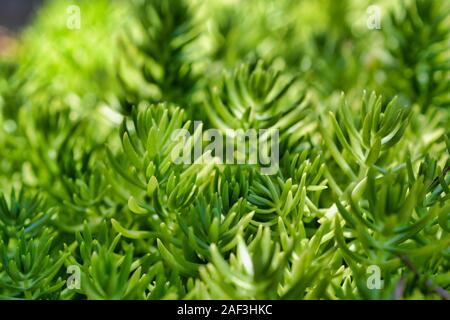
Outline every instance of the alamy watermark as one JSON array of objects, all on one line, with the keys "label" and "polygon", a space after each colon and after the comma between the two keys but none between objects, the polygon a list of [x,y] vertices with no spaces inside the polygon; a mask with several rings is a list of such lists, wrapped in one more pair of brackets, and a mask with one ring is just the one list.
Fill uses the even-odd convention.
[{"label": "alamy watermark", "polygon": [[375,289],[382,289],[384,284],[384,282],[381,277],[381,270],[379,266],[375,265],[371,265],[367,267],[366,273],[371,275],[367,278],[367,288],[372,290]]},{"label": "alamy watermark", "polygon": [[[177,164],[208,164],[212,162],[219,164],[255,165],[259,164],[261,173],[267,175],[273,175],[278,171],[279,165],[279,131],[276,129],[249,129],[245,130],[241,129],[234,130],[229,128],[223,133],[216,129],[210,129],[203,131],[202,122],[194,121],[194,133],[192,134],[186,129],[179,129],[174,131],[171,136],[172,142],[175,142],[175,146],[172,150],[171,155],[171,160]],[[205,148],[204,144],[205,140],[208,144]]]},{"label": "alamy watermark", "polygon": [[367,8],[366,12],[368,16],[367,17],[366,24],[368,29],[371,30],[377,30],[381,29],[381,8],[377,5],[371,5]]},{"label": "alamy watermark", "polygon": [[69,6],[68,6],[66,11],[68,16],[67,18],[66,25],[68,29],[73,30],[79,30],[81,27],[81,10],[79,6],[77,5],[71,5]]},{"label": "alamy watermark", "polygon": [[67,273],[70,274],[66,282],[68,290],[80,289],[81,287],[81,271],[79,266],[75,265],[71,265],[67,267]]}]

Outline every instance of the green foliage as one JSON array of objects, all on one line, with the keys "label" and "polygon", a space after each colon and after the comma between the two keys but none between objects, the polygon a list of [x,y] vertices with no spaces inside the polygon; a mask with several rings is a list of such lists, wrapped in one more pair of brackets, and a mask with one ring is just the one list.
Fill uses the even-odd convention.
[{"label": "green foliage", "polygon": [[[99,0],[94,2],[86,0],[62,2],[53,0],[48,2],[37,14],[32,27],[26,29],[23,33],[16,63],[18,69],[12,79],[23,84],[22,90],[27,99],[22,102],[26,104],[45,104],[50,100],[57,100],[61,104],[79,108],[92,109],[111,92],[118,90],[117,82],[108,80],[114,76],[114,63],[117,51],[116,38],[128,9],[118,1]],[[74,5],[78,6],[80,14],[80,29],[72,29],[68,27],[72,18],[76,18],[71,8]],[[35,81],[25,81],[30,77]],[[82,75],[90,75],[88,79]]]},{"label": "green foliage", "polygon": [[271,68],[266,68],[261,60],[254,65],[244,64],[236,68],[232,74],[226,72],[219,86],[213,86],[209,91],[209,99],[205,106],[207,114],[212,126],[223,131],[227,129],[278,129],[280,133],[280,141],[287,140],[288,146],[296,145],[299,139],[315,128],[310,118],[310,109],[311,105],[309,99],[302,93],[302,89],[294,76],[285,75]]},{"label": "green foliage", "polygon": [[[366,25],[368,1],[335,1],[257,0],[239,1],[155,0],[74,2],[81,10],[81,30],[67,29],[67,3],[47,1],[32,24],[20,36],[16,55],[0,58],[0,299],[450,299],[450,133],[448,51],[449,25],[446,1],[408,0],[397,3],[381,1],[381,30],[369,30]],[[274,129],[279,131],[279,158],[271,175],[265,174],[263,164],[219,161],[208,128],[234,142],[221,143],[220,148],[236,147],[233,131]],[[371,268],[379,268],[382,286],[371,287]]]},{"label": "green foliage", "polygon": [[22,189],[17,198],[15,190],[12,190],[9,205],[6,200],[4,194],[0,194],[0,213],[1,219],[0,224],[1,234],[6,244],[10,239],[15,237],[19,232],[23,230],[27,236],[33,236],[39,231],[40,227],[46,223],[54,214],[55,209],[45,209],[45,201],[43,200],[41,195],[37,194],[29,198]]},{"label": "green foliage", "polygon": [[[364,96],[358,107],[359,113],[352,112],[343,95],[340,101],[336,115],[329,110],[327,119],[321,119],[320,130],[325,144],[334,162],[328,161],[328,171],[334,170],[334,163],[339,167],[341,171],[353,181],[362,175],[366,177],[368,169],[374,166],[383,168],[383,164],[392,165],[388,150],[397,144],[406,130],[411,113],[409,108],[398,106],[396,97],[385,106],[382,105],[381,97],[373,93],[369,96]],[[340,192],[337,181],[335,185],[336,192]]]},{"label": "green foliage", "polygon": [[192,95],[196,86],[197,77],[193,73],[193,60],[192,55],[189,51],[189,46],[198,36],[198,28],[195,23],[190,3],[184,0],[176,1],[153,0],[149,1],[136,0],[133,9],[136,21],[128,27],[126,35],[121,38],[121,46],[123,53],[119,61],[119,69],[118,76],[121,84],[124,89],[124,98],[122,104],[125,111],[129,111],[133,105],[144,99],[154,102],[168,101],[188,107],[192,100]]},{"label": "green foliage", "polygon": [[108,299],[112,300],[121,299],[141,299],[145,298],[145,291],[150,279],[148,275],[141,275],[142,269],[139,261],[133,261],[133,246],[127,247],[125,253],[120,254],[116,254],[115,251],[120,241],[120,235],[113,237],[108,231],[110,227],[103,223],[97,235],[98,239],[93,239],[89,225],[85,222],[83,233],[76,236],[79,247],[79,257],[82,261],[81,265],[76,262],[72,265],[77,265],[82,269],[80,281],[80,288],[76,290],[78,293],[83,294],[89,299]]},{"label": "green foliage", "polygon": [[55,253],[51,251],[52,241],[55,236],[45,229],[39,238],[31,239],[26,239],[26,235],[24,231],[20,232],[14,244],[10,245],[11,249],[6,246],[4,242],[0,242],[0,246],[2,257],[2,267],[3,271],[0,278],[2,287],[6,289],[6,296],[13,298],[38,299],[39,298],[57,298],[62,287],[66,283],[62,278],[54,279],[68,254]]},{"label": "green foliage", "polygon": [[386,70],[388,72],[387,85],[399,93],[405,95],[409,103],[418,102],[424,110],[428,109],[431,105],[439,107],[448,107],[449,100],[450,78],[449,70],[450,66],[450,56],[448,50],[448,45],[450,28],[449,19],[450,7],[446,1],[413,0],[404,3],[405,9],[400,13],[390,15],[385,31],[386,43],[389,53]]},{"label": "green foliage", "polygon": [[[330,261],[325,255],[320,257],[316,256],[323,232],[324,225],[310,242],[303,242],[294,250],[295,237],[281,242],[272,240],[270,229],[260,227],[254,237],[247,246],[241,237],[239,238],[236,253],[231,255],[226,261],[220,255],[215,246],[211,246],[212,262],[202,270],[201,275],[206,287],[206,293],[200,293],[202,298],[239,299],[284,299],[319,298],[323,293],[329,278],[322,276],[329,271],[323,268],[323,264]],[[198,290],[203,289],[198,286]]]}]

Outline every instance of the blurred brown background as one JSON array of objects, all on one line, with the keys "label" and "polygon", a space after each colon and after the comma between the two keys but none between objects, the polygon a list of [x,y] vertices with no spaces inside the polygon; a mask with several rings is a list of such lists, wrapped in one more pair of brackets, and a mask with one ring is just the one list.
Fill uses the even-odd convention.
[{"label": "blurred brown background", "polygon": [[42,4],[43,0],[0,0],[0,55],[4,54],[8,48],[10,48],[15,43],[15,34],[32,19],[33,15],[36,11],[40,4]]},{"label": "blurred brown background", "polygon": [[24,25],[28,22],[37,8],[44,0],[0,0],[0,26],[1,26],[10,30],[17,31]]}]

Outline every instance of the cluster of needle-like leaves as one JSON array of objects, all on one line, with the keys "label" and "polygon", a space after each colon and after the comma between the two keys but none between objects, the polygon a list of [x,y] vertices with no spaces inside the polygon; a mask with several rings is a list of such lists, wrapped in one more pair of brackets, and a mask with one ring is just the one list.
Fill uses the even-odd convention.
[{"label": "cluster of needle-like leaves", "polygon": [[[78,1],[64,4],[56,0],[48,2],[20,37],[14,53],[3,57],[0,49],[0,299],[450,299],[450,203],[449,6],[445,0],[379,1],[380,11],[366,10],[372,1],[336,0],[303,1],[291,0],[204,1],[190,0]],[[238,151],[236,133],[250,130],[277,144],[267,148],[278,157],[269,173],[265,162],[251,162],[251,147]],[[67,5],[80,6],[81,29],[68,28],[66,18],[75,19]],[[381,11],[380,30],[368,28],[367,15]],[[219,153],[231,147],[239,152],[223,160]],[[226,141],[211,148],[213,138]],[[268,134],[277,131],[279,140]]]}]

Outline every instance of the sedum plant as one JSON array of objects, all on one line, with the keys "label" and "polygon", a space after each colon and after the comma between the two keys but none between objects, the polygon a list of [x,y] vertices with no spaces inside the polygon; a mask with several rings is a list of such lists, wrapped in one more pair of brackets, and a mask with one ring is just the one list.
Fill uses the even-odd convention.
[{"label": "sedum plant", "polygon": [[280,131],[280,141],[287,140],[288,147],[293,145],[316,126],[311,120],[308,112],[311,104],[307,96],[303,92],[301,85],[294,76],[289,75],[270,67],[265,67],[263,61],[259,60],[256,64],[243,64],[237,67],[232,74],[226,72],[218,85],[213,86],[209,91],[209,98],[205,106],[205,111],[212,126],[223,131],[227,129],[276,129]]},{"label": "sedum plant", "polygon": [[[368,30],[365,21],[369,1],[317,1],[267,0],[232,1],[162,0],[77,2],[83,19],[80,30],[66,29],[66,3],[47,1],[34,21],[19,36],[15,55],[0,56],[0,299],[450,299],[450,117],[448,99],[448,4],[444,1],[407,0],[394,4],[381,0],[381,30]],[[257,142],[277,141],[265,150],[277,155],[274,171],[264,171],[267,163],[245,161],[252,156],[250,135],[243,139],[244,149],[240,150],[236,132],[276,130],[278,141],[266,135]],[[219,154],[230,149],[238,151],[224,161]],[[44,35],[43,43],[36,41],[36,35]],[[222,137],[227,142],[211,145]]]},{"label": "sedum plant", "polygon": [[197,77],[193,69],[194,59],[191,52],[190,46],[197,38],[199,34],[190,1],[136,0],[132,6],[136,19],[132,21],[120,41],[123,54],[118,59],[118,77],[124,90],[122,101],[124,111],[129,111],[132,105],[144,99],[154,102],[160,102],[167,101],[187,106],[192,103],[192,96],[196,88]]},{"label": "sedum plant", "polygon": [[392,76],[386,81],[392,85],[394,90],[404,95],[411,103],[416,102],[425,110],[431,106],[444,107],[448,105],[449,74],[448,70],[450,59],[448,52],[449,28],[448,14],[450,10],[449,4],[441,1],[430,1],[418,0],[404,3],[405,9],[398,13],[391,13],[385,30],[386,44],[388,51],[386,60],[387,72],[392,72]]}]

